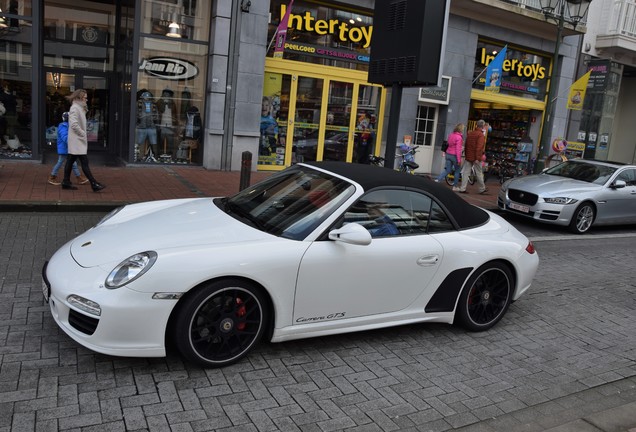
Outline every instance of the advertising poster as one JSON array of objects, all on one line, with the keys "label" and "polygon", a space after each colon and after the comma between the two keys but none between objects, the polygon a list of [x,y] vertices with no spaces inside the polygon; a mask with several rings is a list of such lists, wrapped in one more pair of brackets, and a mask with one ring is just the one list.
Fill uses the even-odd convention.
[{"label": "advertising poster", "polygon": [[282,75],[277,73],[265,73],[261,111],[259,151],[258,163],[265,165],[284,165],[285,145],[281,132],[282,132],[277,120],[279,116],[280,108],[280,100],[282,85]]}]

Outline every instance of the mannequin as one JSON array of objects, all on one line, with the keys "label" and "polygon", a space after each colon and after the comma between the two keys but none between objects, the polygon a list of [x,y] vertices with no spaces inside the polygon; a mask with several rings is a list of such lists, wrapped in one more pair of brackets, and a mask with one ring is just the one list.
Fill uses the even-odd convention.
[{"label": "mannequin", "polygon": [[177,153],[177,162],[183,162],[187,160],[190,161],[190,154],[189,150],[192,150],[198,148],[199,142],[201,135],[201,119],[199,111],[196,106],[192,106],[187,110],[183,136],[183,140],[180,144]]},{"label": "mannequin", "polygon": [[144,156],[146,161],[156,162],[157,148],[157,134],[156,125],[159,119],[157,107],[152,95],[148,90],[143,90],[137,103],[137,118],[136,155],[142,150],[147,137],[150,145],[150,151]]},{"label": "mannequin", "polygon": [[160,118],[160,142],[162,146],[161,151],[166,154],[161,155],[162,158],[171,158],[174,148],[175,132],[178,125],[177,110],[174,100],[174,91],[166,87],[162,92],[161,97],[157,103],[157,107]]}]

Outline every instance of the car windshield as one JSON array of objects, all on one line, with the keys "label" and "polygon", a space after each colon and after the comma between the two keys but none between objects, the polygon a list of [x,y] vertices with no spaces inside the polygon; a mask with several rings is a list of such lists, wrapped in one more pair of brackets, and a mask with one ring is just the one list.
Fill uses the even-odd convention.
[{"label": "car windshield", "polygon": [[545,171],[546,174],[570,178],[586,182],[603,185],[609,179],[616,170],[614,167],[594,164],[583,161],[567,161]]},{"label": "car windshield", "polygon": [[219,204],[225,212],[242,221],[270,234],[301,241],[318,226],[354,193],[355,187],[347,181],[306,167],[293,166],[257,184],[247,188],[232,197],[222,199]]}]

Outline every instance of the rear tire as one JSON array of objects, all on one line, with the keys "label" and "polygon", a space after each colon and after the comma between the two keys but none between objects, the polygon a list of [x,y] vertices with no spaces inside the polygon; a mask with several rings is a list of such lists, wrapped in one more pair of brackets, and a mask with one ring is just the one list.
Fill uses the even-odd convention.
[{"label": "rear tire", "polygon": [[590,203],[582,203],[576,210],[573,215],[569,227],[570,231],[578,234],[582,234],[588,231],[591,227],[594,221],[595,217],[595,210],[594,206]]},{"label": "rear tire", "polygon": [[476,332],[490,329],[504,316],[511,302],[514,289],[514,279],[510,270],[505,264],[498,262],[484,264],[475,271],[466,284],[458,303],[456,315],[461,325],[467,330]]},{"label": "rear tire", "polygon": [[454,175],[452,174],[448,174],[447,176],[446,174],[445,180],[448,186],[453,186],[454,180]]}]

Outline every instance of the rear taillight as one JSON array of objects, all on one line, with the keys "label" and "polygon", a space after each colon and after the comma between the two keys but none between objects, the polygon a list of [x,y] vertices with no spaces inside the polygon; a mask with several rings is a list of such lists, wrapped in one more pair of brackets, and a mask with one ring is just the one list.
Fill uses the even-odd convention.
[{"label": "rear taillight", "polygon": [[526,248],[526,251],[530,254],[534,254],[536,251],[532,242],[530,240]]}]

